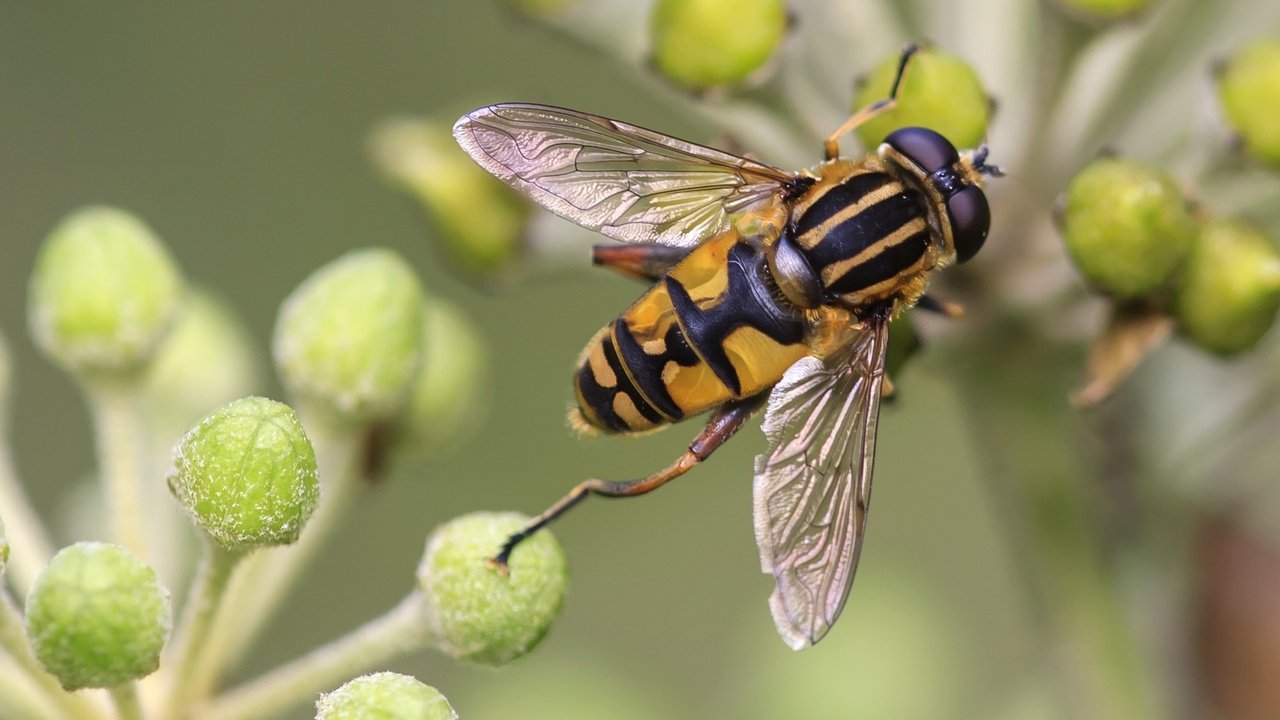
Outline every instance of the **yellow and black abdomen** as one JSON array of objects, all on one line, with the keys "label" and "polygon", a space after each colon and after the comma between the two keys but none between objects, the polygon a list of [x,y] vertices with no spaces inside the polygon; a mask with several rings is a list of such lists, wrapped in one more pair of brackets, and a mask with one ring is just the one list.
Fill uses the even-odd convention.
[{"label": "yellow and black abdomen", "polygon": [[789,366],[809,352],[805,342],[805,321],[801,311],[779,299],[770,282],[761,249],[743,241],[736,231],[727,231],[694,249],[614,322],[600,331],[583,352],[575,378],[579,424],[609,432],[643,432],[764,391],[775,385]]}]

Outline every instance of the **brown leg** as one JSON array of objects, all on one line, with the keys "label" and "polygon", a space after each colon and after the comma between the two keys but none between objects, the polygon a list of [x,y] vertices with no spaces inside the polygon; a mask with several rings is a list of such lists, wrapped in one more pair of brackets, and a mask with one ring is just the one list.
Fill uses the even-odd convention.
[{"label": "brown leg", "polygon": [[910,43],[903,48],[899,63],[888,97],[872,103],[856,112],[825,141],[824,146],[826,160],[833,160],[839,156],[839,139],[874,117],[890,110],[896,106],[897,97],[909,60],[920,50],[915,43]]},{"label": "brown leg", "polygon": [[663,274],[687,255],[690,249],[656,244],[593,245],[592,252],[592,260],[593,264],[610,268],[626,276],[653,282],[661,278]]},{"label": "brown leg", "polygon": [[738,430],[763,403],[768,394],[763,393],[757,396],[728,404],[715,412],[704,428],[693,440],[686,451],[668,467],[642,479],[625,482],[613,482],[591,479],[577,485],[570,492],[507,539],[496,556],[487,562],[505,575],[511,553],[519,543],[548,524],[591,495],[613,498],[632,497],[648,493],[684,474],[709,456]]}]

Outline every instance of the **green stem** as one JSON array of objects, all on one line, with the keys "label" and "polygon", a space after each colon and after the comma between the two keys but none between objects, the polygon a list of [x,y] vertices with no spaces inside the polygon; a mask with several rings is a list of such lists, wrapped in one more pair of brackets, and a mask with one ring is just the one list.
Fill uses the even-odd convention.
[{"label": "green stem", "polygon": [[232,571],[245,555],[241,552],[229,550],[206,536],[204,553],[187,600],[182,619],[175,629],[171,666],[176,670],[172,678],[173,685],[168,701],[166,717],[177,717],[183,715],[183,710],[199,700],[199,688],[193,681],[195,677],[194,671],[200,657],[204,652],[214,618],[224,594]]},{"label": "green stem", "polygon": [[62,712],[65,718],[76,720],[101,720],[101,715],[86,698],[65,691],[57,679],[45,671],[31,653],[27,640],[23,618],[9,593],[0,588],[0,646],[30,678],[48,700]]},{"label": "green stem", "polygon": [[145,716],[139,698],[136,685],[132,681],[118,686],[107,689],[116,708],[118,720],[144,720]]},{"label": "green stem", "polygon": [[431,645],[434,639],[425,622],[425,600],[415,591],[389,612],[341,638],[319,648],[250,682],[233,689],[193,715],[196,720],[249,720],[273,716],[324,691],[361,672],[375,667],[401,655]]},{"label": "green stem", "polygon": [[15,588],[21,595],[25,595],[53,554],[52,545],[46,532],[20,483],[11,457],[7,424],[0,420],[0,517],[4,522],[6,539],[10,547],[10,556],[5,566],[6,572],[10,574]]},{"label": "green stem", "polygon": [[9,659],[7,655],[0,653],[0,717],[16,720],[62,720],[61,715],[46,696],[35,687],[29,677]]},{"label": "green stem", "polygon": [[299,576],[318,553],[346,513],[360,480],[357,464],[360,435],[352,428],[340,427],[303,416],[316,453],[322,487],[321,500],[296,543],[291,546],[261,551],[248,558],[233,580],[226,599],[214,622],[215,629],[194,670],[193,685],[201,696],[207,695],[216,684],[223,669],[235,663],[258,637],[262,629],[278,609]]},{"label": "green stem", "polygon": [[146,430],[137,382],[93,379],[85,381],[84,386],[93,419],[99,466],[111,521],[112,537],[144,562],[149,562],[145,519],[148,515],[143,502],[143,480],[147,469]]}]

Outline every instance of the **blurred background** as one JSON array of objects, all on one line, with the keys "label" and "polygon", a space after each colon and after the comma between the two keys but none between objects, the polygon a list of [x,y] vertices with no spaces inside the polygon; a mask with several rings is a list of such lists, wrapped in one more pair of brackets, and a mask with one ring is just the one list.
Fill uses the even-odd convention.
[{"label": "blurred background", "polygon": [[[70,543],[73,489],[95,466],[87,417],[74,384],[35,350],[25,330],[26,283],[40,242],[61,216],[85,204],[106,203],[138,213],[171,249],[189,280],[225,298],[257,344],[265,395],[283,396],[266,353],[279,302],[314,269],[353,247],[390,246],[414,265],[427,288],[473,318],[488,349],[487,413],[479,430],[444,451],[393,460],[386,480],[366,494],[233,681],[251,677],[386,610],[408,591],[425,536],[434,525],[475,509],[538,511],[584,477],[638,478],[670,462],[698,429],[693,423],[640,439],[576,439],[564,424],[574,360],[585,341],[638,295],[642,286],[587,266],[589,236],[541,220],[536,232],[555,257],[499,283],[467,280],[440,248],[438,225],[374,167],[370,133],[389,117],[429,117],[446,124],[474,106],[520,99],[588,110],[710,144],[729,142],[783,167],[807,167],[821,158],[820,135],[837,126],[853,103],[853,82],[910,39],[928,38],[971,64],[999,106],[990,129],[991,155],[1012,177],[992,184],[994,228],[988,251],[942,283],[941,295],[967,303],[970,320],[920,323],[926,347],[894,381],[903,393],[882,415],[874,506],[855,589],[840,621],[822,644],[797,655],[778,641],[765,603],[773,582],[761,573],[751,525],[751,466],[765,442],[754,425],[680,482],[642,500],[588,503],[555,526],[573,568],[570,595],[561,617],[537,652],[500,671],[473,668],[427,652],[392,666],[441,689],[465,718],[1201,717],[1215,672],[1238,680],[1273,664],[1235,666],[1233,657],[1280,657],[1280,649],[1197,643],[1197,628],[1212,637],[1264,637],[1280,618],[1204,611],[1265,597],[1264,579],[1277,576],[1280,516],[1274,489],[1278,346],[1273,336],[1245,358],[1217,362],[1176,341],[1160,351],[1105,406],[1083,414],[1066,405],[1105,310],[1073,274],[1049,219],[1053,200],[1076,170],[1105,147],[1165,165],[1210,203],[1232,204],[1236,189],[1201,177],[1232,145],[1213,105],[1209,65],[1241,43],[1280,30],[1280,13],[1272,1],[1166,2],[1149,15],[1105,26],[1029,1],[791,3],[794,23],[778,70],[794,92],[760,84],[741,95],[678,91],[641,67],[649,3],[604,2],[571,19],[539,24],[498,1],[323,5],[295,1],[203,4],[6,4],[0,8],[0,324],[17,366],[12,445],[33,502]],[[760,108],[788,108],[785,133]]]}]

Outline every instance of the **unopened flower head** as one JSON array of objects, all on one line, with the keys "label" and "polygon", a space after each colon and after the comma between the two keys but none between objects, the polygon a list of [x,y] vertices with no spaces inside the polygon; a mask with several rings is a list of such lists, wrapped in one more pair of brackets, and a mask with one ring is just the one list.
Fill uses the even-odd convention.
[{"label": "unopened flower head", "polygon": [[159,582],[154,571],[123,548],[103,543],[81,542],[58,552],[34,584],[26,603],[26,624],[33,655],[67,689],[113,687],[155,672],[170,628],[169,594]]},{"label": "unopened flower head", "polygon": [[[957,148],[974,148],[984,140],[990,115],[991,102],[976,72],[960,57],[929,48],[921,48],[911,60],[903,76],[895,108],[877,116],[858,127],[857,135],[867,149],[874,150],[893,130],[908,126],[928,127],[943,135]],[[859,89],[854,100],[854,108],[863,108],[888,97],[901,62],[901,52],[884,58]]]},{"label": "unopened flower head", "polygon": [[546,529],[537,533],[518,546],[510,559],[508,575],[486,564],[507,537],[529,519],[518,513],[479,513],[465,515],[437,528],[430,537],[418,573],[419,586],[426,599],[430,624],[439,638],[440,648],[456,658],[488,665],[503,665],[526,654],[543,638],[562,606],[568,579],[566,558],[558,541]]},{"label": "unopened flower head", "polygon": [[1280,307],[1280,255],[1272,241],[1257,228],[1243,222],[1231,220],[1214,220],[1206,225],[1199,234],[1177,290],[1175,312],[1180,330],[1197,345],[1214,353],[1226,355],[1251,349],[1270,328]]},{"label": "unopened flower head", "polygon": [[317,702],[316,720],[456,720],[458,715],[439,691],[409,676],[390,672],[381,672],[353,679],[333,692],[324,694]]},{"label": "unopened flower head", "polygon": [[168,486],[188,516],[222,546],[232,550],[246,550],[267,546],[287,544],[294,542],[319,501],[319,488],[314,451],[294,410],[281,403],[260,397],[250,397],[235,401],[211,414],[185,435],[175,450],[174,467]]},{"label": "unopened flower head", "polygon": [[419,448],[436,449],[446,447],[461,439],[478,424],[486,405],[488,359],[482,339],[471,321],[457,308],[440,300],[431,300],[424,309],[423,346],[422,363],[412,389],[404,421],[407,440]]},{"label": "unopened flower head", "polygon": [[774,55],[786,36],[788,25],[787,7],[783,0],[660,0],[653,8],[651,25],[652,59],[654,67],[668,79],[686,88],[701,89],[742,83],[763,67]]},{"label": "unopened flower head", "polygon": [[418,367],[421,342],[423,293],[419,281],[407,263],[396,253],[381,248],[352,251],[315,272],[286,299],[278,318],[273,341],[273,354],[282,379],[299,401],[315,404],[337,417],[354,423],[385,419],[400,410]]},{"label": "unopened flower head", "polygon": [[145,364],[164,335],[177,308],[182,287],[181,277],[168,252],[148,227],[131,214],[111,208],[91,207],[72,213],[55,227],[39,252],[29,290],[29,321],[35,341],[49,356],[73,372],[124,373],[135,371]]}]

